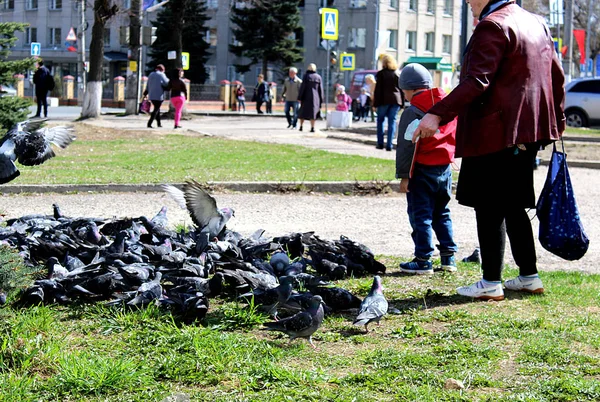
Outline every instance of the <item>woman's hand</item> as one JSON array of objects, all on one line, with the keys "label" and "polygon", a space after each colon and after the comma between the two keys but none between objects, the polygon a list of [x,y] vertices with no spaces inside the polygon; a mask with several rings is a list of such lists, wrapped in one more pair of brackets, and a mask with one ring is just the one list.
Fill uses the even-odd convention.
[{"label": "woman's hand", "polygon": [[432,137],[436,133],[439,128],[439,124],[442,117],[435,115],[427,113],[422,119],[419,125],[415,131],[413,135],[412,142],[415,143],[419,137],[424,138]]},{"label": "woman's hand", "polygon": [[408,187],[409,183],[409,179],[407,178],[402,178],[400,184],[400,193],[407,193],[409,192]]}]

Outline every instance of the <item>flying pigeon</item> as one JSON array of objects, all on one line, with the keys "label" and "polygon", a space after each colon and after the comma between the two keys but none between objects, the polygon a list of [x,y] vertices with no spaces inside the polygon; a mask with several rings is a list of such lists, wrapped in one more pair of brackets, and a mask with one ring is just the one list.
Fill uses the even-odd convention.
[{"label": "flying pigeon", "polygon": [[231,217],[235,216],[233,208],[217,208],[216,200],[202,188],[201,184],[193,180],[191,181],[186,181],[183,186],[183,191],[171,185],[163,185],[163,189],[183,208],[187,208],[190,215],[195,224],[199,227],[201,233],[209,233],[209,238],[212,239],[218,237]]},{"label": "flying pigeon", "polygon": [[65,126],[59,126],[51,128],[41,127],[46,120],[37,120],[35,121],[26,121],[18,123],[6,133],[0,141],[0,184],[8,183],[20,175],[20,173],[15,163],[16,159],[21,165],[30,166],[38,165],[55,156],[55,154],[51,146],[53,144],[64,149],[74,140],[73,129]]},{"label": "flying pigeon", "polygon": [[311,346],[316,349],[316,348],[312,341],[312,335],[322,324],[324,317],[324,310],[322,305],[323,299],[319,296],[313,296],[310,301],[309,307],[306,311],[300,312],[292,316],[278,321],[265,323],[265,330],[271,330],[283,332],[290,336],[290,342],[297,338],[307,338]]},{"label": "flying pigeon", "polygon": [[383,294],[383,289],[380,276],[374,276],[373,283],[371,289],[367,297],[362,301],[359,313],[353,324],[356,325],[364,325],[367,333],[368,331],[368,324],[372,322],[378,322],[387,313],[388,307],[388,303]]}]

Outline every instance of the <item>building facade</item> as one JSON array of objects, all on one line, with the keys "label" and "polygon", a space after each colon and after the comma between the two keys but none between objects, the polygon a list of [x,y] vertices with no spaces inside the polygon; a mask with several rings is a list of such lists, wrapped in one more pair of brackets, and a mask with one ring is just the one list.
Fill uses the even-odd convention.
[{"label": "building facade", "polygon": [[[299,6],[304,33],[298,39],[304,50],[304,62],[297,64],[298,69],[302,72],[308,63],[315,63],[323,75],[330,58],[320,34],[321,20],[320,9],[324,7],[337,8],[339,12],[339,40],[330,43],[332,49],[339,54],[343,52],[354,53],[356,70],[377,69],[377,59],[380,54],[387,53],[395,56],[401,65],[412,57],[438,57],[452,67],[460,61],[459,49],[460,37],[461,0],[299,0]],[[89,51],[93,13],[90,6],[85,11],[86,27],[81,26],[81,6],[85,2],[76,0],[0,0],[0,21],[26,22],[31,25],[25,32],[17,34],[19,40],[12,52],[11,59],[29,57],[31,42],[41,43],[41,56],[50,67],[55,75],[80,77],[82,67],[79,62],[78,42],[66,40],[71,28],[79,39],[82,28],[85,35],[86,47]],[[241,75],[235,72],[234,64],[241,61],[229,51],[228,46],[235,41],[231,30],[230,7],[242,6],[234,0],[205,0],[208,14],[206,37],[211,46],[211,56],[206,65],[209,75],[209,83],[218,83],[223,80],[239,80],[248,85],[254,85],[261,66],[257,65],[248,73]],[[120,26],[128,26],[130,0],[115,0],[120,13],[108,22],[104,40],[105,52],[104,78],[108,92],[114,77],[127,75],[127,47],[119,43]],[[350,74],[340,74],[337,65],[332,67],[331,81],[348,84]],[[277,81],[282,78],[280,66],[271,65],[266,78],[270,81]],[[157,10],[145,16],[143,25],[149,25]]]}]

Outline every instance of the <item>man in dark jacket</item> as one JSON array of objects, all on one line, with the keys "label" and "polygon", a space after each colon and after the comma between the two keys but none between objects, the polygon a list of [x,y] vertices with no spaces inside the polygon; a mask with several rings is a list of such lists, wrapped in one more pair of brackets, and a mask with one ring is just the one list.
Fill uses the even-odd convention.
[{"label": "man in dark jacket", "polygon": [[301,103],[301,108],[299,114],[300,126],[298,131],[303,131],[303,126],[304,120],[310,120],[311,128],[310,132],[315,132],[315,123],[317,116],[320,112],[320,109],[324,99],[322,83],[322,79],[320,75],[316,73],[317,68],[314,63],[310,63],[307,67],[307,71],[303,77],[299,90],[298,99]]},{"label": "man in dark jacket", "polygon": [[257,78],[257,84],[255,88],[255,93],[256,109],[258,114],[262,114],[265,113],[261,111],[262,104],[267,102],[270,100],[269,97],[270,95],[268,85],[264,80],[263,74],[259,74]]},{"label": "man in dark jacket", "polygon": [[33,82],[35,86],[35,93],[37,104],[37,111],[34,117],[39,118],[41,117],[42,105],[43,107],[44,117],[47,117],[48,112],[47,97],[48,92],[49,88],[48,81],[53,78],[50,74],[50,72],[44,65],[43,61],[41,59],[38,63],[38,67],[33,77]]},{"label": "man in dark jacket", "polygon": [[514,259],[520,270],[519,277],[504,282],[505,289],[541,294],[544,289],[537,270],[535,246],[531,224],[525,209],[536,207],[533,183],[533,167],[538,148],[560,138],[565,127],[564,106],[564,75],[554,48],[551,35],[543,19],[526,11],[509,0],[468,0],[476,18],[480,20],[473,33],[464,56],[459,85],[445,98],[431,108],[414,133],[413,139],[432,137],[439,126],[458,116],[456,156],[462,158],[456,198],[460,203],[475,209],[482,260],[483,279],[473,285],[456,289],[460,295],[481,299],[503,300],[504,296],[501,280],[506,233],[509,238]]}]

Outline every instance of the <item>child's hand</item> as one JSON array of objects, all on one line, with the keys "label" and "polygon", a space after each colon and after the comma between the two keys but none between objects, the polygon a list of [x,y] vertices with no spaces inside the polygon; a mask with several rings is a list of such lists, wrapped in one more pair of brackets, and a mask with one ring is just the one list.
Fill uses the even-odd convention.
[{"label": "child's hand", "polygon": [[408,178],[402,178],[400,184],[400,193],[407,193],[409,192],[408,188],[409,180]]}]

